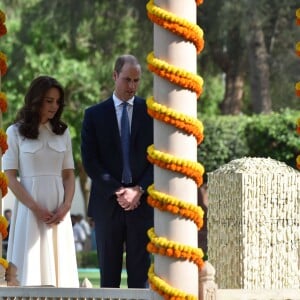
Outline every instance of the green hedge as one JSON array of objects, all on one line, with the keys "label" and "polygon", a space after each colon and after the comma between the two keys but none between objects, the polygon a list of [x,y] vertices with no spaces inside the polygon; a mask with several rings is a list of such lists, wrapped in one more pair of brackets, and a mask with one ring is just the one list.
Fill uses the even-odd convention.
[{"label": "green hedge", "polygon": [[[97,252],[95,251],[82,251],[76,253],[77,260],[77,264],[78,268],[98,268],[98,261]],[[123,268],[125,268],[125,261],[126,255],[124,251],[123,258]],[[151,255],[151,259],[153,263],[153,255]]]},{"label": "green hedge", "polygon": [[270,157],[277,160],[282,161],[296,169],[296,157],[300,152],[300,138],[296,132],[296,121],[300,116],[300,112],[296,113],[288,110],[282,113],[274,113],[270,115],[255,116],[248,125],[245,132],[247,138],[250,156],[255,156]]},{"label": "green hedge", "polygon": [[78,252],[76,253],[77,259],[77,264],[78,268],[98,268],[98,263],[97,252],[95,251],[81,251],[83,252]]},{"label": "green hedge", "polygon": [[296,132],[296,122],[300,115],[300,111],[294,111],[286,109],[279,113],[273,113],[266,115],[261,115],[247,116],[243,115],[237,116],[222,116],[212,117],[198,116],[203,123],[204,127],[204,141],[198,146],[198,161],[204,166],[206,173],[210,172],[231,161],[231,160],[247,156],[252,157],[269,157],[283,162],[296,169],[296,157],[300,152],[300,138]]}]

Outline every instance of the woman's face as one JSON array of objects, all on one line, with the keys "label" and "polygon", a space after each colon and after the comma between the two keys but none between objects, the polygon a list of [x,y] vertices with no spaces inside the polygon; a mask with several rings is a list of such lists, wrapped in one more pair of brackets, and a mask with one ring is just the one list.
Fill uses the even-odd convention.
[{"label": "woman's face", "polygon": [[48,120],[53,118],[58,110],[61,104],[60,101],[60,96],[61,98],[60,91],[56,88],[50,88],[46,93],[43,98],[43,101],[41,109],[41,123],[43,124],[47,122]]}]

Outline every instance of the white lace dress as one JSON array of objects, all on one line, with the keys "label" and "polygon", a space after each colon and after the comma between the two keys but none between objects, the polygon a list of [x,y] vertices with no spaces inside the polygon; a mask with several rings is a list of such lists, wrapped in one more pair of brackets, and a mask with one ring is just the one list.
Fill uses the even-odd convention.
[{"label": "white lace dress", "polygon": [[[60,224],[51,227],[38,220],[32,212],[19,201],[15,201],[15,206],[13,210],[10,228],[7,255],[7,260],[15,264],[17,268],[18,279],[21,286],[43,286],[47,285],[59,287],[79,287],[75,249],[70,212]],[[3,170],[10,169],[17,169],[21,183],[37,202],[52,211],[56,209],[63,201],[64,191],[61,174],[63,169],[73,169],[74,165],[70,135],[67,129],[63,135],[55,135],[51,130],[50,123],[40,126],[39,138],[35,140],[26,139],[19,134],[17,125],[12,125],[7,129],[8,143],[9,148],[3,156],[2,164]]]}]

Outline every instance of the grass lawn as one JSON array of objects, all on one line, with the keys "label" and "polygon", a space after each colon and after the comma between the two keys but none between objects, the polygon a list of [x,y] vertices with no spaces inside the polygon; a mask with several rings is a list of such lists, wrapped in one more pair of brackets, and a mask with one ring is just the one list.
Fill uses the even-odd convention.
[{"label": "grass lawn", "polygon": [[[84,279],[87,278],[89,279],[93,286],[93,288],[99,288],[100,286],[100,274],[98,269],[87,268],[87,269],[80,268],[79,270],[78,268],[79,279],[80,285]],[[125,269],[122,273],[121,286],[121,288],[127,288],[127,275]]]}]

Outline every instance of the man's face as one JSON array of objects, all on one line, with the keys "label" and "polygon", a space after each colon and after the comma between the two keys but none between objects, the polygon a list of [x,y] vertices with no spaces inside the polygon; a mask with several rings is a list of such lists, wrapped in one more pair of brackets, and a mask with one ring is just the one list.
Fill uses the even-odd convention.
[{"label": "man's face", "polygon": [[113,77],[115,81],[115,92],[117,97],[121,100],[126,101],[133,97],[135,95],[139,85],[141,74],[141,70],[139,65],[134,65],[127,63],[125,63],[120,73],[118,74],[114,71]]}]

